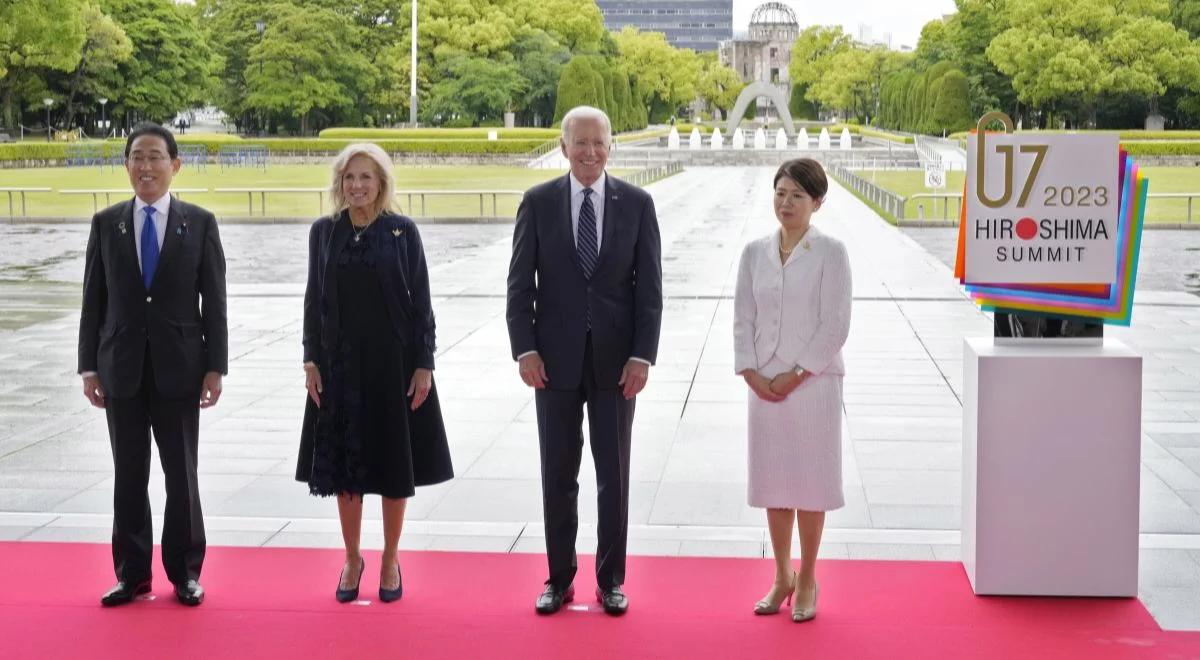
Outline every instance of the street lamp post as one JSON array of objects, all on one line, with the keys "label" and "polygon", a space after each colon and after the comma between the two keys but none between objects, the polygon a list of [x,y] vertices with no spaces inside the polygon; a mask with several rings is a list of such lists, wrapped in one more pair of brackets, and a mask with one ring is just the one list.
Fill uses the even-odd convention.
[{"label": "street lamp post", "polygon": [[107,124],[105,110],[108,98],[102,97],[97,100],[101,106],[102,112],[101,129],[105,131],[104,137],[107,137]]},{"label": "street lamp post", "polygon": [[52,140],[51,134],[50,115],[50,111],[54,101],[52,98],[46,97],[42,99],[46,109],[46,120],[47,140],[48,142]]}]

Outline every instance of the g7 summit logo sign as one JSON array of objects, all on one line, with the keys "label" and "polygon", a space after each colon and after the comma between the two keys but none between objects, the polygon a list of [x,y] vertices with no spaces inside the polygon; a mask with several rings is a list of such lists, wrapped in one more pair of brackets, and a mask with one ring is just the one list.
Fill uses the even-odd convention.
[{"label": "g7 summit logo sign", "polygon": [[980,132],[969,136],[966,202],[966,284],[1035,283],[1110,283],[1115,275],[1119,153],[1117,135],[1092,135],[988,134]]}]

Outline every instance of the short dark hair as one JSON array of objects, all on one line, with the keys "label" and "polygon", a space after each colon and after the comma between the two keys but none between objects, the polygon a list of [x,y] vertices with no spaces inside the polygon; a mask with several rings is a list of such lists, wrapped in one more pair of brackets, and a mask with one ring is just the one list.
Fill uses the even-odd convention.
[{"label": "short dark hair", "polygon": [[125,145],[124,154],[127,159],[130,153],[133,142],[139,137],[150,135],[160,137],[166,144],[169,156],[173,160],[178,158],[178,147],[174,136],[169,130],[158,124],[151,122],[140,122],[134,126],[128,137]]},{"label": "short dark hair", "polygon": [[787,177],[805,190],[808,195],[815,200],[823,199],[828,190],[828,180],[820,163],[810,158],[799,158],[784,162],[777,171],[773,180],[773,187],[777,185],[780,178]]}]

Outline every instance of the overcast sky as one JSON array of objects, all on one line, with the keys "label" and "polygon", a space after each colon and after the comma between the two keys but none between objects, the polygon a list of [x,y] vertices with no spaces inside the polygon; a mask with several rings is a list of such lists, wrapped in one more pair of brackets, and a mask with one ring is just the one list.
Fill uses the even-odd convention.
[{"label": "overcast sky", "polygon": [[[829,25],[840,24],[847,33],[857,37],[860,23],[870,27],[876,39],[881,39],[884,32],[892,33],[892,47],[897,48],[901,45],[915,47],[922,27],[929,21],[955,11],[954,0],[909,0],[902,2],[890,0],[781,0],[785,4],[790,5],[797,16],[801,29],[811,25]],[[733,26],[735,33],[747,31],[751,12],[762,3],[762,0],[733,0],[734,21]]]}]

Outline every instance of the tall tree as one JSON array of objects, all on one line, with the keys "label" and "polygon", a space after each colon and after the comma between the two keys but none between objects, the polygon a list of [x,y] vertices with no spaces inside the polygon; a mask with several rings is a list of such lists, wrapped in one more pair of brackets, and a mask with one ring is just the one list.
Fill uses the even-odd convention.
[{"label": "tall tree", "polygon": [[215,85],[212,74],[220,64],[205,41],[193,16],[170,0],[100,0],[100,8],[124,29],[133,47],[132,57],[118,64],[115,79],[117,83],[114,116],[125,115],[127,122],[132,118],[162,121],[169,120],[180,111],[204,102]]},{"label": "tall tree", "polygon": [[64,125],[74,126],[74,116],[78,109],[78,102],[80,95],[92,100],[98,97],[105,97],[115,91],[114,80],[119,64],[128,61],[133,51],[132,43],[123,29],[95,4],[87,4],[82,11],[86,27],[86,38],[82,49],[80,62],[69,77],[66,97]]},{"label": "tall tree", "polygon": [[312,111],[347,113],[355,108],[357,95],[374,89],[377,72],[361,51],[346,47],[361,36],[361,31],[346,16],[318,7],[303,8],[287,5],[273,5],[272,20],[266,28],[261,43],[251,47],[248,78],[251,91],[246,100],[247,107],[255,110],[286,115],[298,121],[301,134],[307,134]]},{"label": "tall tree", "polygon": [[1010,26],[1008,7],[1010,0],[956,0],[957,11],[947,23],[947,36],[953,47],[952,61],[967,75],[972,116],[979,117],[992,110],[1003,110],[1015,117],[1019,115],[1016,97],[1010,77],[1000,72],[986,54],[987,49],[995,37]]},{"label": "tall tree", "polygon": [[641,32],[628,26],[613,36],[619,51],[618,66],[629,76],[634,96],[637,101],[653,108],[652,119],[665,119],[696,98],[701,65],[694,51],[672,47],[661,32]]},{"label": "tall tree", "polygon": [[792,47],[789,66],[789,78],[793,86],[805,88],[805,98],[817,105],[816,111],[820,111],[820,94],[813,91],[814,85],[823,78],[830,68],[835,57],[854,48],[852,39],[846,35],[840,26],[811,26],[800,32]]},{"label": "tall tree", "polygon": [[1168,21],[1168,0],[1079,0],[1065,4],[1055,0],[1012,0],[1010,7],[1012,26],[995,38],[986,53],[1002,72],[1013,77],[1013,87],[1022,101],[1038,107],[1065,102],[1077,104],[1091,126],[1095,126],[1097,105],[1105,95],[1128,95],[1149,99],[1152,109],[1169,85],[1200,89],[1200,47]]},{"label": "tall tree", "polygon": [[723,113],[729,112],[745,85],[738,74],[733,70],[720,64],[717,60],[715,53],[702,53],[698,55],[701,66],[697,87],[699,97],[712,108]]},{"label": "tall tree", "polygon": [[18,121],[19,104],[28,99],[19,98],[18,90],[24,88],[32,90],[39,108],[42,94],[46,89],[41,70],[72,71],[80,61],[80,52],[85,39],[85,26],[82,11],[85,0],[6,0],[0,3],[0,103],[2,103],[4,124],[12,129]]},{"label": "tall tree", "polygon": [[527,125],[548,124],[553,118],[558,85],[562,70],[570,58],[570,51],[542,29],[529,29],[519,36],[512,48],[519,72],[527,81],[525,93],[516,100],[516,109]]},{"label": "tall tree", "polygon": [[471,125],[478,125],[485,120],[501,118],[504,112],[513,108],[515,101],[525,90],[528,83],[520,74],[515,64],[482,57],[465,56],[449,59],[445,76],[431,88],[429,100],[421,114],[427,119],[447,118],[456,115],[469,119]]}]

